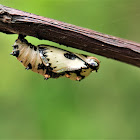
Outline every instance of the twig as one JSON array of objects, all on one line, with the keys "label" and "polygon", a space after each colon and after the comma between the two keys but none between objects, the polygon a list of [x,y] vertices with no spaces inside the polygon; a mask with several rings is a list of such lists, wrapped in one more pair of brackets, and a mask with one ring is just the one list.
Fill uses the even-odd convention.
[{"label": "twig", "polygon": [[0,31],[9,34],[20,34],[37,37],[36,38],[49,40],[61,44],[79,49],[93,53],[124,62],[140,67],[140,44],[130,41],[116,37],[104,34],[91,30],[73,25],[40,16],[18,10],[0,5]]}]

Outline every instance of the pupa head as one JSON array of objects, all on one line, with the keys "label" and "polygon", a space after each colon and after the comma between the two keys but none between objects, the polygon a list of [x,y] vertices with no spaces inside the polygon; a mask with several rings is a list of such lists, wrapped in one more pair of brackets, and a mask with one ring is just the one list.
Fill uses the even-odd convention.
[{"label": "pupa head", "polygon": [[100,62],[97,58],[91,56],[87,56],[85,60],[89,65],[89,66],[93,71],[96,70],[96,72],[99,68]]}]

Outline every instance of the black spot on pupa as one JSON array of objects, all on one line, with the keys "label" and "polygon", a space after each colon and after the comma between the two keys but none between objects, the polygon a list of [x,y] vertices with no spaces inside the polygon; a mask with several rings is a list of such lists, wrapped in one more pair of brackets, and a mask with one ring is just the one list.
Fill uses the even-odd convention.
[{"label": "black spot on pupa", "polygon": [[21,60],[20,62],[22,63],[24,61]]},{"label": "black spot on pupa", "polygon": [[49,67],[50,66],[53,64],[49,63]]},{"label": "black spot on pupa", "polygon": [[47,52],[44,52],[43,50],[43,55],[44,57],[48,57]]},{"label": "black spot on pupa", "polygon": [[29,42],[25,39],[26,35],[19,34],[18,39],[22,42],[28,45],[31,43],[27,43]]},{"label": "black spot on pupa", "polygon": [[47,62],[48,61],[51,59],[47,58]]},{"label": "black spot on pupa", "polygon": [[18,45],[14,45],[12,46],[14,49],[18,49],[20,47]]},{"label": "black spot on pupa", "polygon": [[31,43],[30,48],[32,49],[34,47]]},{"label": "black spot on pupa", "polygon": [[49,55],[43,54],[44,57],[47,57]]},{"label": "black spot on pupa", "polygon": [[[87,70],[89,68],[89,64],[86,62],[83,64],[87,66]],[[86,69],[86,68],[85,67],[85,69]]]},{"label": "black spot on pupa", "polygon": [[41,65],[39,62],[38,66],[38,70],[41,69],[45,70],[45,65],[42,63]]},{"label": "black spot on pupa", "polygon": [[51,51],[49,52],[54,52],[52,51]]},{"label": "black spot on pupa", "polygon": [[18,40],[19,38],[21,42],[22,41],[23,42],[25,37],[27,36],[20,34],[19,33]]},{"label": "black spot on pupa", "polygon": [[64,56],[69,59],[73,60],[76,59],[77,56],[75,54],[71,53],[65,53]]},{"label": "black spot on pupa", "polygon": [[53,67],[54,69],[58,67],[55,67],[57,66]]},{"label": "black spot on pupa", "polygon": [[58,62],[57,60],[56,62]]},{"label": "black spot on pupa", "polygon": [[30,62],[28,65],[29,69],[32,69],[32,66]]},{"label": "black spot on pupa", "polygon": [[13,56],[19,57],[17,56],[19,56],[19,52],[21,51],[17,50],[11,53]]},{"label": "black spot on pupa", "polygon": [[32,66],[30,62],[27,66],[27,68],[24,68],[27,70],[32,69]]},{"label": "black spot on pupa", "polygon": [[37,47],[35,46],[34,45],[34,50],[37,51]]}]

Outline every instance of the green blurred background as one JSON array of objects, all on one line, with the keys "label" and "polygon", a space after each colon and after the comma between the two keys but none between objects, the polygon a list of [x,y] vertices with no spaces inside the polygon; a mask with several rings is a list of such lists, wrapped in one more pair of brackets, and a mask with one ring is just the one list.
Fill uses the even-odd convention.
[{"label": "green blurred background", "polygon": [[[70,139],[136,139],[140,138],[140,69],[137,67],[86,52],[83,53],[94,56],[96,56],[101,62],[101,66],[98,73],[93,73],[84,80],[80,82],[72,81],[66,78],[52,79],[45,81],[42,76],[32,72],[24,70],[24,67],[17,61],[15,57],[8,55],[12,50],[12,46],[18,35],[7,35],[0,32],[0,43],[1,47],[0,56],[0,66],[1,64],[0,74],[0,139]],[[1,4],[28,12],[62,21],[84,27],[108,34],[135,41],[140,42],[140,0],[22,0],[0,0]],[[42,39],[42,41],[32,37],[27,37],[28,41],[36,45],[39,44],[48,44],[57,46],[75,52],[81,53],[82,51],[70,48],[51,42]]]}]

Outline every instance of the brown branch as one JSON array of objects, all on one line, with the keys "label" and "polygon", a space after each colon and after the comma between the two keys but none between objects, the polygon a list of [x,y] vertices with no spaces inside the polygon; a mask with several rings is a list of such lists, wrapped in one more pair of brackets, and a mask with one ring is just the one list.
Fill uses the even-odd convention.
[{"label": "brown branch", "polygon": [[104,34],[91,30],[73,25],[40,16],[18,10],[0,5],[0,31],[9,34],[21,34],[31,36],[33,36],[40,39],[44,39],[59,43],[64,45],[69,46],[86,51],[100,55],[117,60],[140,67],[140,44],[130,41],[126,40],[116,37]]}]

